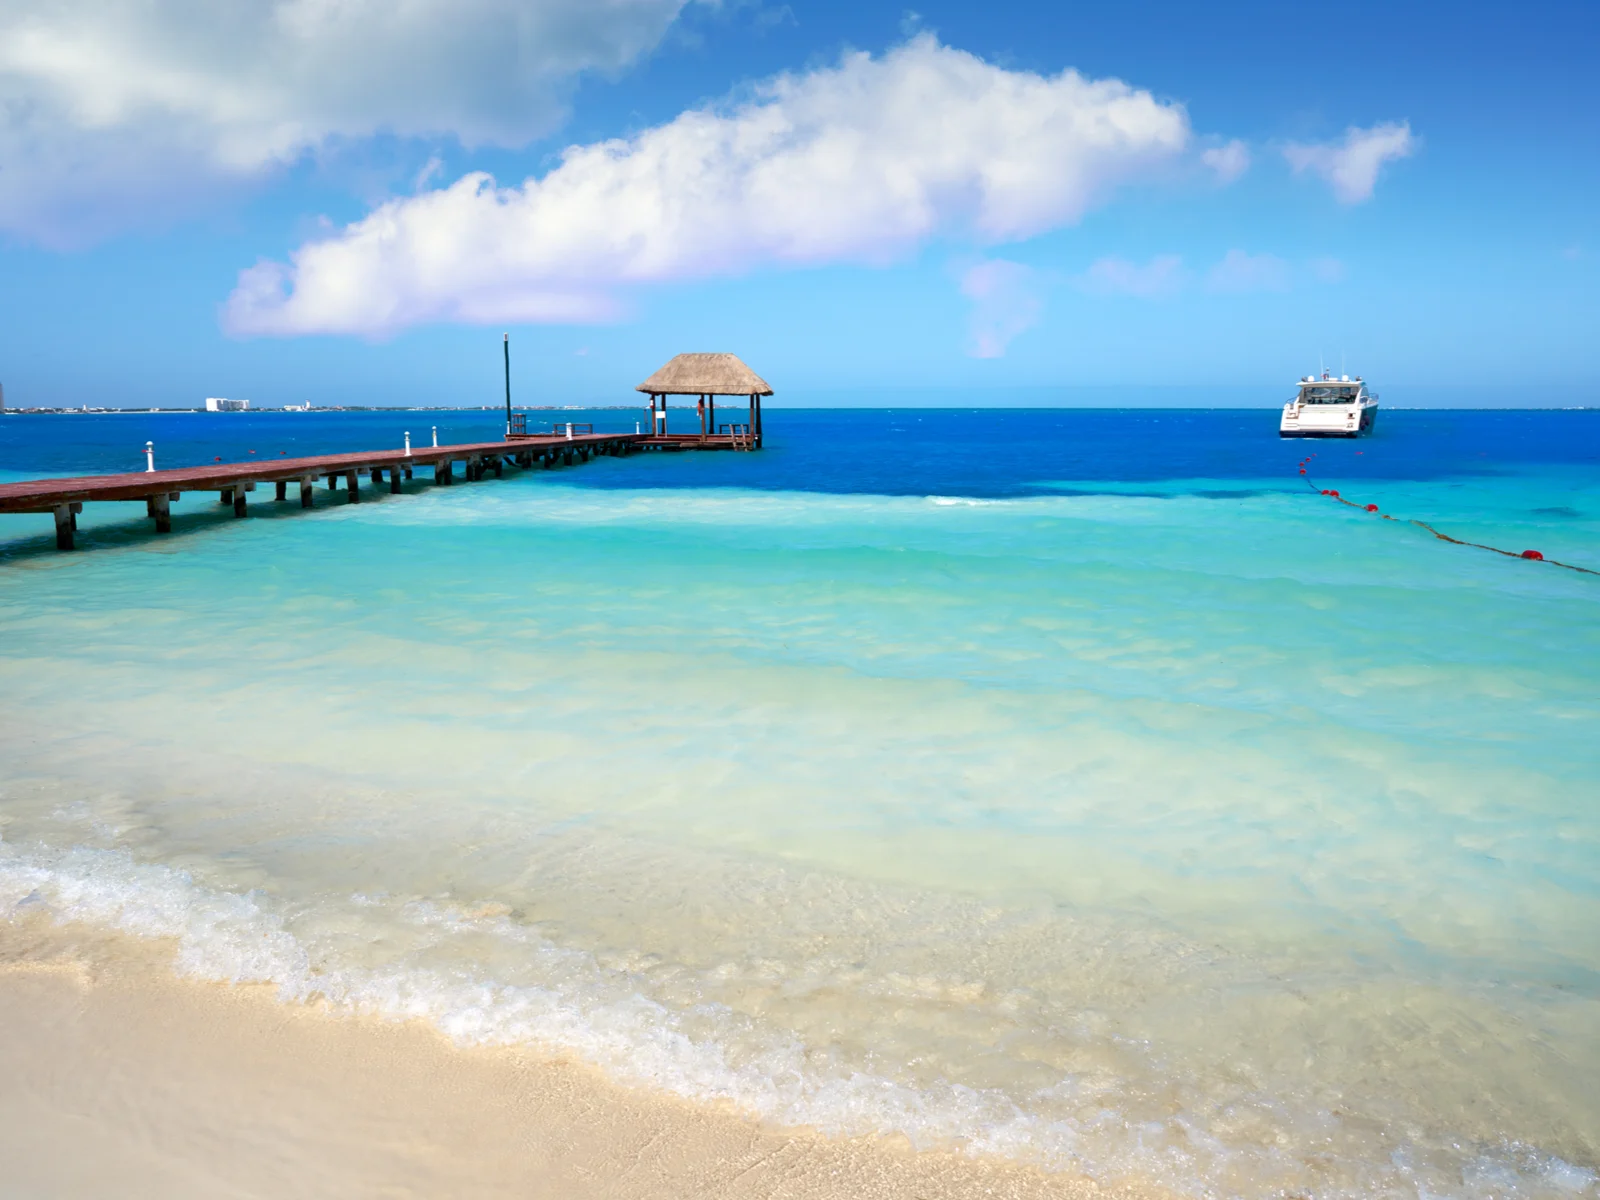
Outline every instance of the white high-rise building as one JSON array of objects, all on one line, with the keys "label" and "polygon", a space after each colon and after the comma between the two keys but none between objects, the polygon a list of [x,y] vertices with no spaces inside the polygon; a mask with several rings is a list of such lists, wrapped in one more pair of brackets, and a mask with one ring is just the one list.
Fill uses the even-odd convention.
[{"label": "white high-rise building", "polygon": [[247,411],[250,403],[247,399],[235,399],[208,397],[205,401],[205,412],[222,412]]}]

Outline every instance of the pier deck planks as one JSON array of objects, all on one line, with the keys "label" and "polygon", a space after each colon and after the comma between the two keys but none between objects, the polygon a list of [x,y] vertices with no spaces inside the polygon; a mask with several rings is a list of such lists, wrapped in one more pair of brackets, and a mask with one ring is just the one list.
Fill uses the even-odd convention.
[{"label": "pier deck planks", "polygon": [[331,489],[341,476],[347,484],[348,501],[359,501],[359,477],[366,472],[376,481],[379,473],[389,471],[392,491],[399,491],[396,470],[410,477],[413,466],[433,466],[436,481],[448,485],[454,481],[453,464],[464,461],[468,480],[502,467],[504,460],[560,454],[627,453],[647,447],[650,437],[633,434],[586,434],[571,436],[531,436],[491,442],[395,449],[293,458],[281,458],[112,475],[40,479],[0,485],[0,513],[55,513],[58,547],[71,550],[77,515],[85,502],[146,501],[148,515],[156,520],[158,533],[170,531],[169,502],[185,492],[218,492],[240,517],[246,515],[245,492],[258,483],[274,483],[277,498],[285,500],[288,483],[299,483],[301,507],[311,507],[311,483],[327,478]]}]

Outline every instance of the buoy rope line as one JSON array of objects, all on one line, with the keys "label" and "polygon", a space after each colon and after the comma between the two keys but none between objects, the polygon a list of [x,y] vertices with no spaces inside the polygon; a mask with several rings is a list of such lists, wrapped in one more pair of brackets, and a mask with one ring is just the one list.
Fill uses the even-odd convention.
[{"label": "buoy rope line", "polygon": [[1338,490],[1317,488],[1308,476],[1308,465],[1315,454],[1301,460],[1298,471],[1310,489],[1341,504],[1375,515],[1386,521],[1402,521],[1422,528],[1440,540],[1453,544],[1486,550],[1510,558],[1540,562],[1581,573],[1600,576],[1600,571],[1547,558],[1538,550],[1511,551],[1488,545],[1467,541],[1453,537],[1420,520],[1400,518],[1381,512],[1377,504],[1360,504],[1343,497]]}]

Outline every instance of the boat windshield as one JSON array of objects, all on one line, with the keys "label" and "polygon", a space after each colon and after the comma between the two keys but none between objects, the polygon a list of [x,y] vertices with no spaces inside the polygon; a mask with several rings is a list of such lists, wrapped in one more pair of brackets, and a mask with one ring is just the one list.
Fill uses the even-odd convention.
[{"label": "boat windshield", "polygon": [[1301,401],[1307,404],[1343,404],[1355,402],[1359,393],[1359,385],[1307,385],[1301,389]]}]

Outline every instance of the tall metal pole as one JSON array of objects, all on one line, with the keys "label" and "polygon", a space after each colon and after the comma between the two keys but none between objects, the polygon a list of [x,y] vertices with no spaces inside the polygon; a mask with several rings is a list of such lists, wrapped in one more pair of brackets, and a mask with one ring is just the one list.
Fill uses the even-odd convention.
[{"label": "tall metal pole", "polygon": [[506,434],[509,437],[511,430],[511,396],[509,366],[509,332],[503,334],[503,345],[505,384]]}]

